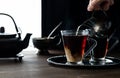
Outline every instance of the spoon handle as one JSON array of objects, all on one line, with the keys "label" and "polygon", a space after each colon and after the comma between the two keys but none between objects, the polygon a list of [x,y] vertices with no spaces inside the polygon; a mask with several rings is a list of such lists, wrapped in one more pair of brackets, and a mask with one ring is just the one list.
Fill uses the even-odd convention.
[{"label": "spoon handle", "polygon": [[62,23],[61,21],[51,32],[48,36],[47,39],[51,38],[50,37],[54,32]]}]

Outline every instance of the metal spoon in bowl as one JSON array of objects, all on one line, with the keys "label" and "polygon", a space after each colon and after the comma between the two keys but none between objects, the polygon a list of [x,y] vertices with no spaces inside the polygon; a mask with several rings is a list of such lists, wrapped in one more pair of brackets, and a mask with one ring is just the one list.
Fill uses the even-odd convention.
[{"label": "metal spoon in bowl", "polygon": [[57,28],[61,26],[62,22],[62,20],[51,32],[48,36],[47,39],[49,39],[53,33],[54,33]]}]

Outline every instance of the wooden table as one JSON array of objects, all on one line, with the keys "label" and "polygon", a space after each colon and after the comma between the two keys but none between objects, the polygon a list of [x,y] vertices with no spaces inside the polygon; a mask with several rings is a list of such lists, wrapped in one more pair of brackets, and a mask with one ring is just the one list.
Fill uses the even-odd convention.
[{"label": "wooden table", "polygon": [[[47,61],[47,58],[54,56],[56,55],[37,55],[36,52],[36,51],[29,50],[31,51],[25,51],[21,52],[24,54],[23,60],[24,61],[20,63],[18,62],[14,62],[14,60],[10,59],[0,59],[0,78],[120,78],[120,67],[116,68],[97,69],[80,68],[63,67],[50,65]],[[54,51],[52,49],[51,54],[55,53],[57,55],[61,55],[65,53],[64,52]],[[118,57],[119,57],[120,53],[116,54],[114,55]]]}]

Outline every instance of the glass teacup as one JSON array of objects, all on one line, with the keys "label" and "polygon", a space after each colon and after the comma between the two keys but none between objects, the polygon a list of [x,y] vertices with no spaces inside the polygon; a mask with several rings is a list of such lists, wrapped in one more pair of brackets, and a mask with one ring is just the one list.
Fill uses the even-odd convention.
[{"label": "glass teacup", "polygon": [[97,46],[95,47],[91,53],[91,57],[90,62],[92,64],[103,64],[101,65],[105,64],[105,58],[107,54],[108,50],[108,43],[109,39],[108,41],[108,36],[104,36],[102,37],[93,37],[97,42]]},{"label": "glass teacup", "polygon": [[[85,30],[80,30],[77,32],[74,30],[61,30],[61,32],[63,43],[64,48],[67,61],[67,64],[83,64],[82,59],[83,61],[83,58],[89,54],[96,45],[91,45],[91,46],[88,51],[85,52],[86,44],[89,39],[88,36],[89,38],[89,32],[86,28]],[[92,38],[91,40],[93,40]]]}]

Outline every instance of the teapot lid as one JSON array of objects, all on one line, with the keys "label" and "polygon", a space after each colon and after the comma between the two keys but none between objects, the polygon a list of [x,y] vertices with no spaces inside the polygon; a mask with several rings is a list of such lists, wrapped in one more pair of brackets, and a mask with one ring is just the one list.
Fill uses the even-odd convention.
[{"label": "teapot lid", "polygon": [[0,33],[0,39],[3,38],[1,39],[6,38],[15,38],[16,36],[16,34],[12,34],[4,33]]},{"label": "teapot lid", "polygon": [[5,29],[2,25],[2,27],[0,27],[0,39],[3,38],[1,39],[6,38],[15,38],[16,36],[16,34],[5,33]]}]

